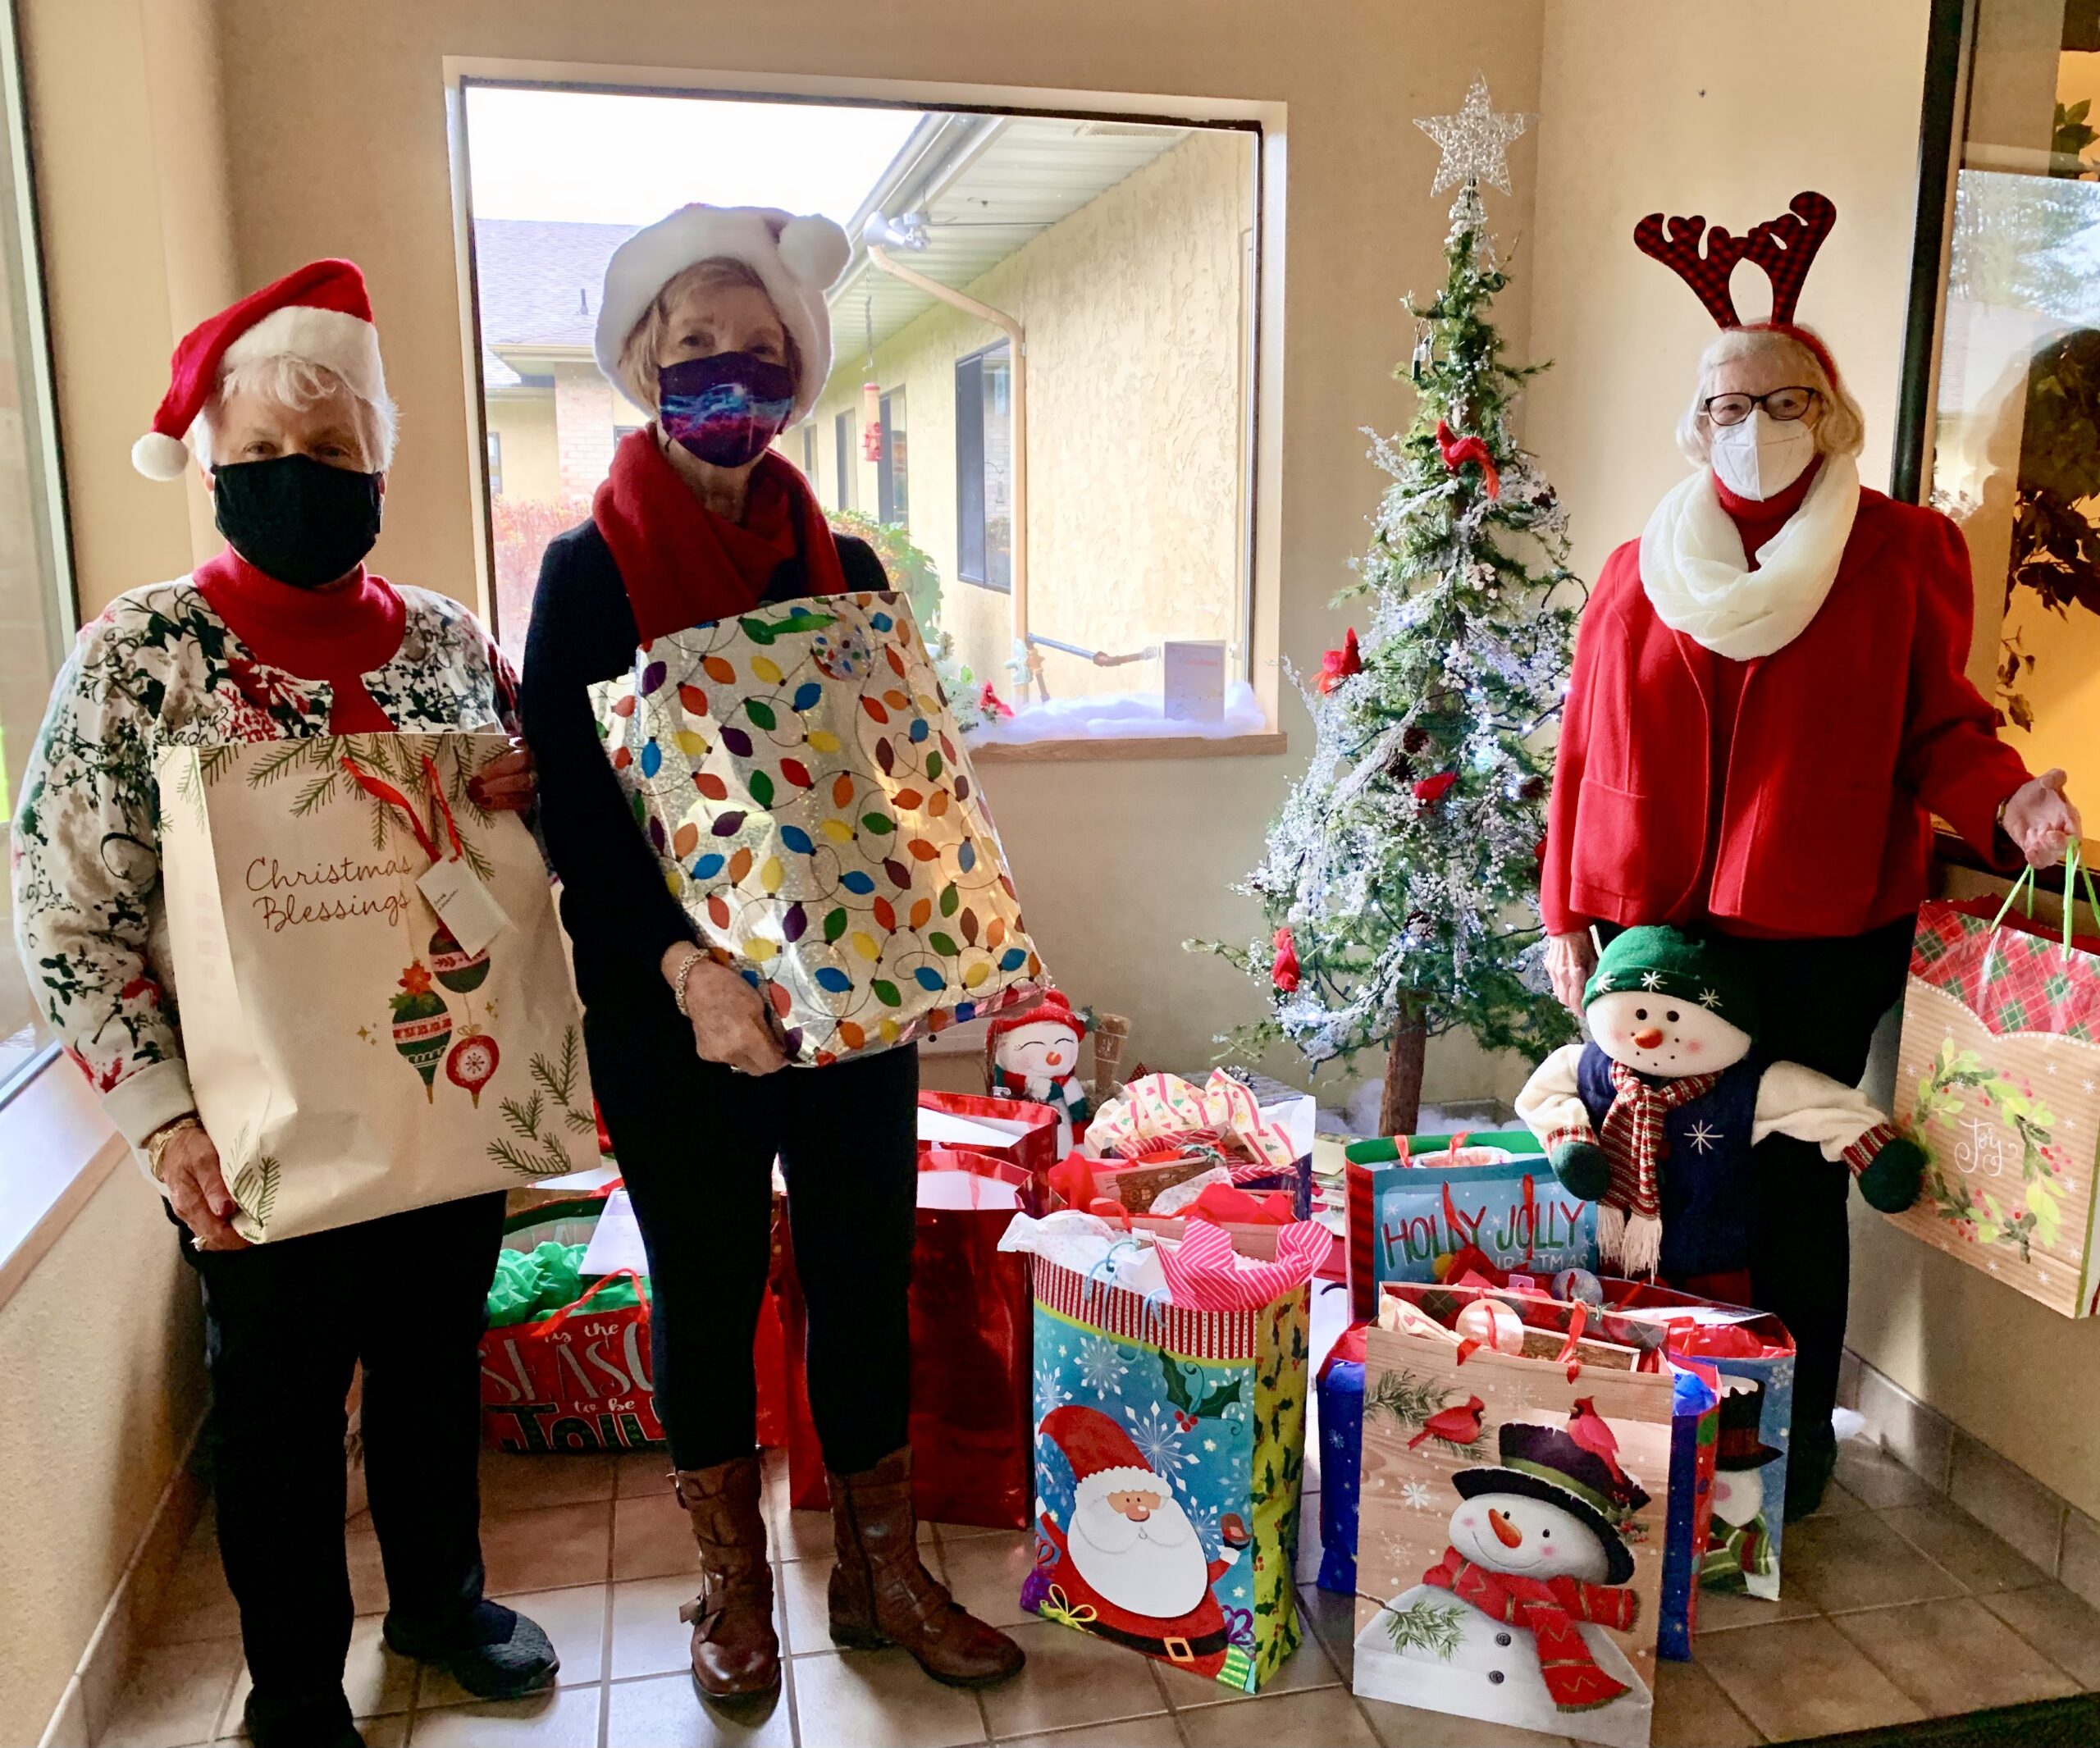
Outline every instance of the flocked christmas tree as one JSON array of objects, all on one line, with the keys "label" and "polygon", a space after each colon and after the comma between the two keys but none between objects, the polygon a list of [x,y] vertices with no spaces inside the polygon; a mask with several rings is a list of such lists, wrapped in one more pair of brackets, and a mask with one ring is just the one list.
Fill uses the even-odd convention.
[{"label": "flocked christmas tree", "polygon": [[1566,600],[1564,513],[1532,459],[1512,442],[1508,419],[1524,381],[1545,367],[1505,364],[1487,306],[1504,285],[1479,190],[1482,179],[1509,190],[1504,148],[1527,118],[1495,114],[1478,80],[1459,113],[1418,121],[1444,150],[1432,194],[1457,183],[1443,289],[1427,305],[1407,299],[1418,337],[1408,371],[1418,395],[1413,427],[1401,439],[1373,437],[1372,458],[1390,476],[1348,599],[1367,604],[1367,628],[1330,652],[1310,687],[1296,676],[1316,726],[1312,765],[1271,830],[1265,860],[1239,889],[1259,899],[1271,933],[1245,948],[1206,942],[1268,986],[1269,1015],[1223,1041],[1250,1053],[1285,1040],[1316,1066],[1388,1050],[1381,1130],[1404,1134],[1416,1125],[1426,1038],[1466,1030],[1484,1047],[1539,1054],[1576,1034],[1573,1020],[1546,993],[1537,969],[1541,931],[1536,898],[1551,758],[1540,738],[1557,719],[1577,614]]}]

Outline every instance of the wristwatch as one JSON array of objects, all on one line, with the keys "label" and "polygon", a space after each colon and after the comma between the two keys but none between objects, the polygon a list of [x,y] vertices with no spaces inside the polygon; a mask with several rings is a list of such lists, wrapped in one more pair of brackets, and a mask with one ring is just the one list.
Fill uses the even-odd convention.
[{"label": "wristwatch", "polygon": [[162,1166],[163,1155],[167,1147],[176,1136],[186,1130],[202,1130],[203,1125],[194,1111],[178,1117],[158,1128],[146,1140],[145,1148],[150,1174],[156,1181],[163,1181]]}]

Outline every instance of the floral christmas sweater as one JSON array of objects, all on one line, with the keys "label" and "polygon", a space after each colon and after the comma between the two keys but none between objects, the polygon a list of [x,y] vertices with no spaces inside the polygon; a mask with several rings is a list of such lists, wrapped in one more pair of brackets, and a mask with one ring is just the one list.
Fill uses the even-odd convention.
[{"label": "floral christmas sweater", "polygon": [[[239,637],[190,577],[128,591],[84,629],[60,674],[25,777],[12,830],[11,860],[18,951],[40,1007],[67,1052],[99,1090],[111,1121],[136,1148],[162,1124],[194,1109],[171,970],[160,879],[158,755],[162,748],[317,737],[328,734],[334,687],[264,663]],[[464,606],[425,590],[399,588],[406,613],[399,650],[381,667],[361,677],[367,693],[399,733],[517,732],[514,674],[479,622]]]}]

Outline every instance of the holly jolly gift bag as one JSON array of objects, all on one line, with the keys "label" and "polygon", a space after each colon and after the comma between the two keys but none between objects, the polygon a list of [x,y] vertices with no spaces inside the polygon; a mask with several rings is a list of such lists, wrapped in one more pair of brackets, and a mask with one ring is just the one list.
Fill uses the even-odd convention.
[{"label": "holly jolly gift bag", "polygon": [[504,736],[455,734],[336,737],[163,751],[158,760],[163,883],[185,1053],[199,1116],[219,1148],[240,1233],[254,1243],[295,1235],[579,1170],[598,1157],[577,1005],[541,851],[516,815],[482,812],[469,796],[468,779],[509,746]]},{"label": "holly jolly gift bag", "polygon": [[[1367,1330],[1354,1686],[1358,1695],[1582,1741],[1642,1748],[1649,1743],[1673,1454],[1673,1380],[1668,1368],[1644,1371],[1461,1344],[1415,1320],[1413,1328]],[[1609,1345],[1586,1349],[1614,1361]]]},{"label": "holly jolly gift bag", "polygon": [[1920,911],[1909,972],[1898,1054],[1897,1115],[1928,1155],[1922,1192],[1910,1210],[1888,1217],[1916,1237],[2070,1317],[2092,1317],[2100,1308],[2100,1262],[2095,1257],[2093,1175],[2100,1155],[2100,955],[2090,937],[2072,938],[2069,922],[2046,934],[2007,913],[2031,869],[1998,909],[1986,901],[1929,901]]},{"label": "holly jolly gift bag", "polygon": [[638,653],[632,689],[610,703],[611,756],[675,892],[718,960],[738,970],[769,999],[792,1060],[810,1066],[897,1044],[1028,998],[1043,968],[1025,929],[997,832],[905,598],[883,593],[831,596],[770,607],[654,640]]}]

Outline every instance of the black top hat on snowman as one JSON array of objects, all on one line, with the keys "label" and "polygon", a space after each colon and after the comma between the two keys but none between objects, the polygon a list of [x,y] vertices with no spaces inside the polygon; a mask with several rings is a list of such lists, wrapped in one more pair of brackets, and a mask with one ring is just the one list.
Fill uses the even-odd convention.
[{"label": "black top hat on snowman", "polygon": [[1761,1427],[1767,1390],[1764,1381],[1732,1376],[1723,1381],[1718,1428],[1716,1469],[1723,1472],[1741,1472],[1760,1469],[1784,1454],[1761,1442]]},{"label": "black top hat on snowman", "polygon": [[1451,1477],[1460,1497],[1469,1499],[1483,1495],[1517,1494],[1569,1511],[1599,1538],[1609,1561],[1606,1583],[1625,1584],[1633,1575],[1635,1563],[1616,1527],[1650,1502],[1649,1495],[1623,1469],[1616,1478],[1601,1457],[1580,1446],[1565,1430],[1547,1425],[1513,1421],[1503,1423],[1499,1434],[1500,1467],[1466,1469]]}]

